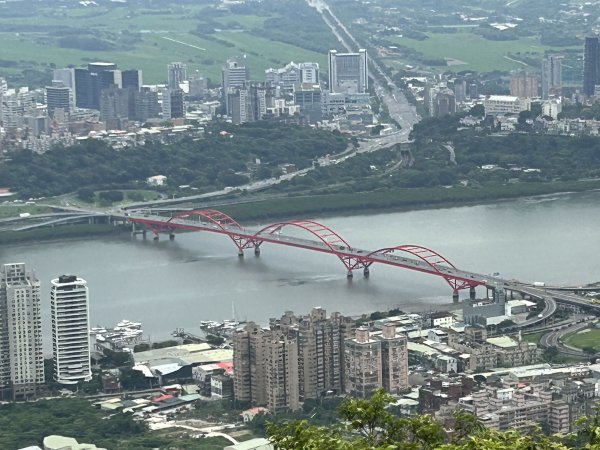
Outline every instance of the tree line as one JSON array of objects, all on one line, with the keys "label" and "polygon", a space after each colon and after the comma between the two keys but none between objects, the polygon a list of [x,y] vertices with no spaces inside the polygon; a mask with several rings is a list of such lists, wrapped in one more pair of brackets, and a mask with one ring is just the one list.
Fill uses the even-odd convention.
[{"label": "tree line", "polygon": [[3,186],[9,187],[23,197],[53,196],[76,191],[82,188],[102,189],[121,188],[135,188],[145,184],[146,178],[159,174],[167,176],[168,186],[187,185],[198,188],[199,192],[244,184],[252,179],[269,178],[281,163],[292,163],[299,169],[310,166],[314,158],[343,151],[347,145],[347,139],[336,133],[304,127],[258,122],[239,126],[227,124],[215,124],[206,128],[205,137],[199,140],[187,139],[171,145],[152,142],[118,151],[101,141],[90,139],[71,147],[59,147],[42,154],[37,154],[27,150],[12,153],[9,159],[0,165],[0,178]]}]

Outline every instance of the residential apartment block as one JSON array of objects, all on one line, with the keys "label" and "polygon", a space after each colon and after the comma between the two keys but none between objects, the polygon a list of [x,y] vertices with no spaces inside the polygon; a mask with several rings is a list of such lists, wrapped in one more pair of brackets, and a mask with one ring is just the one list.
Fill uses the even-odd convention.
[{"label": "residential apartment block", "polygon": [[398,393],[408,388],[408,361],[407,338],[403,333],[397,333],[394,324],[383,324],[383,330],[379,332],[370,332],[367,327],[359,327],[356,331],[355,338],[346,340],[344,357],[345,361],[345,374],[346,378],[345,391],[351,395],[358,397],[367,398],[373,395],[380,387],[391,393]]},{"label": "residential apartment block", "polygon": [[26,398],[36,393],[38,386],[44,382],[44,364],[42,352],[42,339],[40,293],[40,283],[33,273],[26,271],[25,264],[21,263],[5,264],[0,270],[0,397]]}]

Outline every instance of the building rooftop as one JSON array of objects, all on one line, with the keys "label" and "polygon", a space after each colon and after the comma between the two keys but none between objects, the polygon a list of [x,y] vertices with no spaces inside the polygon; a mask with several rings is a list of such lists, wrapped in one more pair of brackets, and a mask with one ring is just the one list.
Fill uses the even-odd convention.
[{"label": "building rooftop", "polygon": [[188,357],[191,355],[211,349],[211,345],[204,343],[199,344],[189,344],[150,350],[141,352],[137,352],[132,355],[136,364],[151,363],[149,362],[164,359],[178,357]]},{"label": "building rooftop", "polygon": [[511,338],[507,336],[502,336],[498,337],[495,337],[486,339],[486,342],[501,348],[512,348],[517,347],[518,343]]}]

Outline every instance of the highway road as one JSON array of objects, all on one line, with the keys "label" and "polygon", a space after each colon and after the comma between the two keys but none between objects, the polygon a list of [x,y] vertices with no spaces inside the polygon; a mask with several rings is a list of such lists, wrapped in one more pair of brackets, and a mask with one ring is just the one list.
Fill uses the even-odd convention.
[{"label": "highway road", "polygon": [[556,347],[560,353],[570,356],[581,357],[589,357],[590,355],[583,351],[566,345],[561,341],[563,337],[570,334],[576,333],[589,327],[590,325],[597,318],[593,317],[579,323],[575,323],[568,326],[557,327],[551,331],[542,336],[540,341],[540,345],[547,348],[552,347]]},{"label": "highway road", "polygon": [[[393,81],[382,68],[376,59],[368,53],[367,58],[370,65],[379,75],[380,79],[384,79],[387,86],[382,86],[376,77],[372,77],[372,83],[378,96],[383,103],[387,106],[390,117],[400,124],[401,128],[406,132],[405,137],[407,138],[414,125],[421,120],[414,106],[410,104],[402,91],[395,85]],[[339,18],[334,14],[327,3],[322,0],[307,0],[309,6],[314,7],[321,15],[324,21],[330,28],[338,40],[349,52],[356,51],[360,48],[364,48],[349,31]]]}]

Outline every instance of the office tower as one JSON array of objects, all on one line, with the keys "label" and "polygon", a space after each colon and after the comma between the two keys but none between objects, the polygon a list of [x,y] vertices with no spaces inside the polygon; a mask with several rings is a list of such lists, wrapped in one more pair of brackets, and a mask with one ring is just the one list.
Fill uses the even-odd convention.
[{"label": "office tower", "polygon": [[250,79],[250,75],[248,67],[246,67],[246,58],[245,55],[242,57],[235,57],[228,59],[225,66],[222,70],[222,88],[226,113],[231,116],[228,95],[236,88],[243,88]]},{"label": "office tower", "polygon": [[358,53],[339,53],[335,50],[330,50],[329,55],[329,90],[332,92],[355,93],[364,93],[368,91],[368,70],[367,51],[361,48]]},{"label": "office tower", "polygon": [[510,89],[510,95],[521,98],[530,98],[539,96],[539,77],[536,75],[525,73],[511,74]]},{"label": "office tower", "polygon": [[147,88],[143,88],[138,92],[133,92],[134,100],[134,106],[132,118],[138,121],[143,122],[150,118],[158,118],[160,113],[158,98],[158,93]]},{"label": "office tower", "polygon": [[168,88],[172,90],[180,89],[180,84],[184,82],[187,78],[186,71],[186,65],[180,62],[174,62],[168,65]]},{"label": "office tower", "polygon": [[75,96],[75,69],[71,68],[66,68],[62,69],[54,69],[53,74],[53,86],[55,81],[62,82],[62,84],[70,89],[70,110],[74,107],[76,103]]},{"label": "office tower", "polygon": [[100,110],[100,98],[102,90],[113,86],[122,87],[122,83],[121,72],[116,69],[116,64],[112,63],[94,62],[96,63],[89,63],[87,69],[80,68],[74,69],[75,93],[75,103],[77,107]]},{"label": "office tower", "polygon": [[299,84],[294,87],[294,103],[300,106],[300,109],[303,115],[305,115],[310,123],[315,123],[321,120],[322,116],[322,93],[321,86],[310,83],[306,83],[304,84]]},{"label": "office tower", "polygon": [[300,75],[300,83],[306,83],[319,84],[319,64],[310,62],[299,63]]},{"label": "office tower", "polygon": [[48,115],[53,116],[55,109],[62,109],[64,113],[69,114],[71,110],[71,89],[64,85],[62,81],[53,81],[52,86],[46,86],[46,100]]},{"label": "office tower", "polygon": [[66,86],[74,90],[75,84],[75,79],[74,70],[76,69],[70,68],[65,68],[61,69],[53,69],[53,80],[60,81]]},{"label": "office tower", "polygon": [[54,369],[54,380],[63,384],[75,384],[81,381],[88,381],[92,379],[91,369],[89,331],[89,310],[88,289],[86,281],[73,275],[64,275],[52,280],[50,298],[52,329]]},{"label": "office tower", "polygon": [[13,398],[26,398],[35,393],[37,386],[44,382],[44,363],[42,353],[42,339],[40,297],[40,283],[33,273],[27,272],[24,263],[4,264],[0,273],[0,394],[12,393]]},{"label": "office tower", "polygon": [[465,102],[467,98],[467,84],[465,80],[458,78],[454,80],[453,85],[453,89],[452,87],[455,97],[455,101],[458,102]]},{"label": "office tower", "polygon": [[551,96],[560,96],[562,85],[562,61],[564,57],[561,55],[549,55],[542,60],[542,72],[541,76],[542,94],[542,99],[547,99]]},{"label": "office tower", "polygon": [[356,331],[355,338],[346,340],[344,353],[345,363],[345,390],[349,395],[365,398],[372,396],[380,387],[391,393],[396,394],[408,388],[408,361],[407,340],[404,334],[396,332],[395,325],[384,325],[382,332],[371,333],[367,327],[359,327]]},{"label": "office tower", "polygon": [[122,70],[121,73],[122,89],[129,89],[132,91],[139,91],[143,85],[142,70]]},{"label": "office tower", "polygon": [[185,109],[183,91],[180,89],[176,89],[174,90],[170,90],[169,94],[170,96],[170,118],[185,118]]},{"label": "office tower", "polygon": [[593,96],[594,94],[596,85],[600,84],[600,46],[598,37],[586,37],[585,41],[584,50],[583,84],[583,94],[587,96]]},{"label": "office tower", "polygon": [[127,119],[130,114],[129,109],[130,99],[129,101],[130,91],[127,89],[120,89],[114,86],[101,90],[100,103],[100,112],[101,120],[107,123],[107,128],[119,128],[119,121],[122,119]]},{"label": "office tower", "polygon": [[195,99],[200,99],[204,97],[208,88],[207,79],[201,76],[198,71],[193,75],[189,78],[189,87],[188,96]]}]

